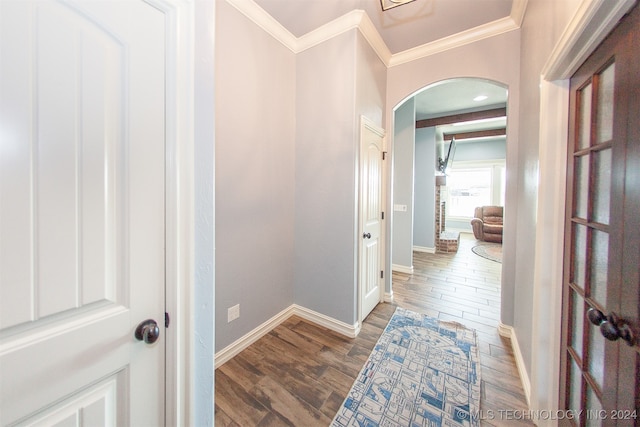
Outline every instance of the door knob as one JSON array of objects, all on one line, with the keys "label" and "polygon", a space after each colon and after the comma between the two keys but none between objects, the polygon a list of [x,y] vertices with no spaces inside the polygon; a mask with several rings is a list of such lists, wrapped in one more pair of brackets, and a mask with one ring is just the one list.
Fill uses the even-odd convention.
[{"label": "door knob", "polygon": [[586,314],[590,322],[596,326],[599,326],[601,334],[608,340],[613,341],[620,339],[624,340],[629,346],[635,345],[635,338],[632,330],[630,326],[619,318],[617,314],[613,312],[606,317],[601,311],[591,307]]},{"label": "door knob", "polygon": [[364,238],[370,239],[371,237],[371,233],[364,233],[363,235],[363,239]]},{"label": "door knob", "polygon": [[594,308],[590,308],[587,313],[587,316],[589,320],[592,324],[596,326],[600,326],[606,319],[606,316],[599,310]]},{"label": "door knob", "polygon": [[152,319],[147,319],[139,324],[136,329],[134,334],[136,339],[140,341],[144,341],[145,343],[150,344],[156,342],[160,334],[160,330],[156,321]]}]

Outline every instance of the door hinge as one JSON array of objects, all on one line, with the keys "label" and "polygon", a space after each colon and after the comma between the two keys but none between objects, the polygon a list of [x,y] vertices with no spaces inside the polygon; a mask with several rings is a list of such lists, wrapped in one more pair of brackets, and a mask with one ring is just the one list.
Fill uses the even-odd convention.
[{"label": "door hinge", "polygon": [[168,313],[166,311],[165,314],[165,328],[168,328],[170,323],[170,318]]},{"label": "door hinge", "polygon": [[386,151],[382,151],[382,160],[386,160],[386,156],[387,152]]},{"label": "door hinge", "polygon": [[381,219],[384,220],[384,212],[381,212]]},{"label": "door hinge", "polygon": [[380,278],[383,279],[384,277],[384,272],[385,271],[381,270]]}]

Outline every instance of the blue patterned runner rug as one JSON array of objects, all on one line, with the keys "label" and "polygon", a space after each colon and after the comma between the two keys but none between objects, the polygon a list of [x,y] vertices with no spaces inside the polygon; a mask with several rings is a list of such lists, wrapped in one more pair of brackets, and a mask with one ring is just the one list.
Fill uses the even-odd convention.
[{"label": "blue patterned runner rug", "polygon": [[409,427],[424,426],[479,426],[480,376],[479,355],[475,331],[455,322],[446,322],[401,308],[397,308],[331,424],[332,427],[355,426],[363,427],[386,426],[405,426]]}]

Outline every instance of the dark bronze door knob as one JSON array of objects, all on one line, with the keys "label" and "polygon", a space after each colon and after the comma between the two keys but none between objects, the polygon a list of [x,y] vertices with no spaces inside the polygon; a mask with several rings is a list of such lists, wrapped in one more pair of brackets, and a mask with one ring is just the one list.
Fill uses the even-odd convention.
[{"label": "dark bronze door knob", "polygon": [[621,339],[631,346],[635,345],[635,338],[632,330],[629,324],[620,319],[616,313],[612,312],[606,317],[600,310],[594,308],[590,308],[587,313],[587,317],[592,324],[599,327],[601,333],[607,340],[614,341]]},{"label": "dark bronze door knob", "polygon": [[156,321],[152,319],[147,319],[139,324],[136,329],[134,334],[136,339],[140,341],[144,341],[145,343],[150,344],[156,342],[160,334],[160,330]]}]

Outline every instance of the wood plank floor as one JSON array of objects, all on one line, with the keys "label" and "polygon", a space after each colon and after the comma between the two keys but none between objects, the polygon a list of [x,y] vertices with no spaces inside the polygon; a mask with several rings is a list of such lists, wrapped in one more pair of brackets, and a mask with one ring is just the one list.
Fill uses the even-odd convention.
[{"label": "wood plank floor", "polygon": [[482,258],[472,253],[470,248],[477,243],[472,236],[463,235],[458,254],[435,254],[414,253],[414,274],[393,273],[394,304],[379,304],[367,318],[358,337],[350,339],[294,316],[286,321],[215,371],[215,425],[223,426],[328,426],[395,309],[396,305],[446,320],[454,320],[477,330],[479,340],[482,384],[481,409],[484,415],[483,426],[518,425],[534,425],[530,422],[501,418],[502,411],[521,411],[527,408],[525,399],[509,341],[497,334],[500,306],[500,264]]}]

